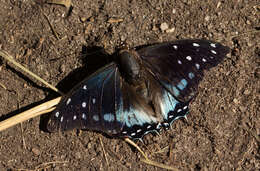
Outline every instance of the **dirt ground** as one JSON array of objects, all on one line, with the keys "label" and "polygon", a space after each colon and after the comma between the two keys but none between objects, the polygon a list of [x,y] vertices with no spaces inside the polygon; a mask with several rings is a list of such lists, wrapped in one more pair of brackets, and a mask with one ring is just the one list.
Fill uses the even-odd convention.
[{"label": "dirt ground", "polygon": [[[231,52],[223,62],[213,69],[205,73],[205,77],[199,86],[199,94],[190,106],[191,111],[187,121],[179,120],[174,123],[170,131],[162,131],[159,136],[151,135],[144,136],[144,144],[137,142],[152,159],[182,170],[260,170],[260,149],[259,145],[260,125],[259,99],[260,79],[260,5],[258,0],[219,1],[157,0],[144,1],[138,0],[72,0],[73,8],[70,15],[66,18],[67,10],[63,6],[43,3],[43,0],[0,0],[0,49],[8,52],[19,62],[44,79],[66,92],[87,74],[110,60],[104,53],[113,54],[122,42],[127,42],[130,47],[134,47],[142,45],[188,38],[203,38],[218,41],[231,48]],[[122,140],[109,138],[99,133],[88,131],[74,131],[49,134],[45,129],[44,125],[47,115],[41,117],[37,117],[0,132],[0,170],[12,170],[25,169],[32,170],[40,168],[48,170],[163,170],[156,167],[146,165],[140,161],[140,154],[134,149]],[[33,79],[28,77],[0,57],[0,121],[36,105],[53,98],[58,95]],[[160,28],[167,23],[168,28]]]}]

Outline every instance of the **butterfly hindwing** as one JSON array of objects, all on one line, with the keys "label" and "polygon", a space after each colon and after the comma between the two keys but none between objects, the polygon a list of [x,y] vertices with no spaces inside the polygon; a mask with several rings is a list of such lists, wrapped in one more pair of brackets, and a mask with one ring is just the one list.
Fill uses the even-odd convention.
[{"label": "butterfly hindwing", "polygon": [[84,129],[94,130],[104,132],[108,134],[115,134],[121,130],[122,123],[118,122],[117,115],[119,113],[121,113],[123,107],[122,104],[122,96],[120,86],[120,75],[115,63],[111,63],[93,74],[84,80],[71,91],[61,102],[53,112],[50,120],[48,125],[48,129],[52,132],[58,129],[63,130],[67,130],[75,128]]},{"label": "butterfly hindwing", "polygon": [[188,111],[188,102],[183,103],[177,100],[170,92],[163,88],[161,84],[156,80],[152,76],[149,72],[145,76],[146,80],[146,84],[151,85],[147,89],[147,96],[141,96],[130,86],[123,87],[124,105],[124,112],[122,113],[124,124],[122,131],[118,136],[128,137],[132,139],[140,139],[145,135],[151,132],[158,132],[162,127],[167,128],[172,124],[174,120],[178,119],[187,115]]},{"label": "butterfly hindwing", "polygon": [[215,42],[204,40],[180,40],[180,41],[164,43],[154,45],[143,48],[137,51],[140,56],[143,60],[146,66],[163,86],[171,92],[174,96],[182,101],[189,101],[196,93],[197,87],[199,82],[203,76],[203,70],[208,69],[217,65],[226,55],[229,51],[229,48]]},{"label": "butterfly hindwing", "polygon": [[156,129],[157,125],[160,121],[160,119],[154,115],[155,113],[142,97],[138,96],[135,90],[133,87],[124,82],[122,89],[124,99],[123,101],[124,105],[124,109],[120,116],[121,119],[124,124],[123,128],[121,133],[118,134],[119,137],[128,137],[132,139],[137,139],[141,138],[146,134]]}]

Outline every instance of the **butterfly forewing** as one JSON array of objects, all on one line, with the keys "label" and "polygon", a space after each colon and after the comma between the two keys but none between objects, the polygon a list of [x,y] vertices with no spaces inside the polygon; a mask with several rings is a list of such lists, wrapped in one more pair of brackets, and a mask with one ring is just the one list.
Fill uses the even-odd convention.
[{"label": "butterfly forewing", "polygon": [[106,66],[95,73],[83,81],[72,90],[62,101],[57,107],[53,113],[50,120],[48,124],[48,130],[52,132],[58,129],[63,130],[67,130],[76,128],[94,130],[104,132],[108,134],[114,134],[120,131],[123,124],[117,121],[116,114],[122,111],[122,96],[120,86],[120,76],[116,64],[112,63],[110,65]]},{"label": "butterfly forewing", "polygon": [[138,49],[138,53],[144,61],[144,64],[159,82],[167,89],[177,98],[182,101],[189,101],[196,93],[197,87],[199,82],[203,76],[203,70],[208,69],[212,67],[217,65],[226,55],[229,51],[229,48],[222,45],[218,43],[205,40],[180,40],[180,41],[164,43],[159,44],[146,47],[139,50]]}]

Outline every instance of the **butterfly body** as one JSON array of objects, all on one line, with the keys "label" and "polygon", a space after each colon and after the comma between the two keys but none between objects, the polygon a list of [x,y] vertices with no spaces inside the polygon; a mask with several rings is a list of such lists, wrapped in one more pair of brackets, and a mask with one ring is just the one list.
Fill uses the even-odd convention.
[{"label": "butterfly body", "polygon": [[52,114],[48,127],[49,131],[62,130],[67,130],[75,128],[93,130],[103,132],[113,137],[128,137],[134,139],[138,139],[151,132],[159,130],[163,127],[167,128],[172,124],[174,120],[184,117],[188,114],[188,107],[189,103],[194,97],[196,93],[198,84],[203,76],[203,71],[217,65],[225,56],[229,52],[228,48],[218,43],[202,40],[182,40],[180,41],[159,44],[145,47],[138,50],[130,50],[126,49],[119,52],[117,63],[113,62],[94,73],[80,83],[65,97]]}]

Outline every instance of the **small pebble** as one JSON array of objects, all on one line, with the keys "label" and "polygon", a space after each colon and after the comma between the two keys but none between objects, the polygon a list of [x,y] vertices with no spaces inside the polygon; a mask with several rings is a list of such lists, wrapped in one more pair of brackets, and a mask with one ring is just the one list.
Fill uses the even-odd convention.
[{"label": "small pebble", "polygon": [[153,31],[157,31],[159,29],[155,26],[153,26],[152,29]]},{"label": "small pebble", "polygon": [[163,31],[167,30],[169,28],[168,24],[164,22],[165,23],[163,23],[160,25],[160,29]]},{"label": "small pebble", "polygon": [[256,129],[257,135],[260,135],[260,128],[258,128]]},{"label": "small pebble", "polygon": [[83,22],[84,22],[88,19],[85,17],[80,17],[80,21]]},{"label": "small pebble", "polygon": [[242,112],[246,112],[247,108],[243,106],[239,106],[240,111]]},{"label": "small pebble", "polygon": [[61,73],[65,72],[66,68],[66,67],[63,63],[60,67],[60,71]]},{"label": "small pebble", "polygon": [[76,159],[80,159],[81,157],[81,153],[80,152],[76,152],[75,155]]},{"label": "small pebble", "polygon": [[47,71],[45,71],[45,75],[44,76],[45,78],[49,78],[50,76],[49,72]]},{"label": "small pebble", "polygon": [[249,95],[250,93],[250,91],[249,90],[245,90],[244,93],[245,95]]},{"label": "small pebble", "polygon": [[166,33],[171,33],[175,31],[175,30],[174,26],[173,28],[169,29],[166,30]]},{"label": "small pebble", "polygon": [[41,152],[40,151],[40,150],[36,148],[32,148],[32,152],[37,156],[39,156]]},{"label": "small pebble", "polygon": [[222,2],[219,1],[217,5],[217,9],[218,8],[220,7]]},{"label": "small pebble", "polygon": [[130,168],[131,167],[131,163],[127,162],[125,164],[126,167]]},{"label": "small pebble", "polygon": [[237,104],[239,103],[238,99],[234,98],[236,99],[233,99],[233,101],[236,105]]},{"label": "small pebble", "polygon": [[87,149],[90,149],[92,147],[91,143],[88,143],[87,145]]},{"label": "small pebble", "polygon": [[208,21],[210,20],[210,16],[207,15],[205,18],[205,21],[209,22]]}]

